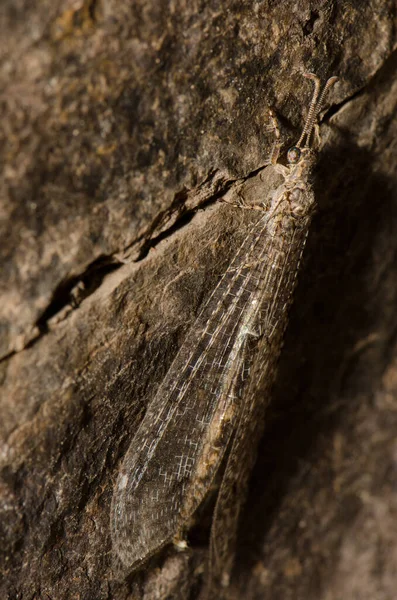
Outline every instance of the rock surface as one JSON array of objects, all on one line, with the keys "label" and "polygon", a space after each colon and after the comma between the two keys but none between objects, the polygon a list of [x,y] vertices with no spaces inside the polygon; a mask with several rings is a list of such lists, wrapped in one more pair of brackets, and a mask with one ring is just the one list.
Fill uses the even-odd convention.
[{"label": "rock surface", "polygon": [[168,547],[125,582],[112,581],[109,506],[118,466],[144,411],[198,311],[230,259],[238,236],[238,218],[219,208],[219,199],[240,180],[249,177],[266,162],[273,141],[266,114],[270,105],[281,119],[286,146],[298,137],[311,88],[301,74],[311,70],[323,78],[337,74],[341,80],[330,95],[321,128],[321,154],[315,183],[319,207],[309,238],[276,383],[241,525],[234,577],[224,598],[319,600],[350,598],[388,600],[395,594],[397,565],[396,477],[397,318],[397,100],[396,5],[394,0],[246,2],[78,0],[33,3],[4,0],[0,9],[1,152],[0,325],[0,461],[0,591],[3,598],[109,599],[197,598],[205,563],[207,523],[196,520],[185,553]]}]

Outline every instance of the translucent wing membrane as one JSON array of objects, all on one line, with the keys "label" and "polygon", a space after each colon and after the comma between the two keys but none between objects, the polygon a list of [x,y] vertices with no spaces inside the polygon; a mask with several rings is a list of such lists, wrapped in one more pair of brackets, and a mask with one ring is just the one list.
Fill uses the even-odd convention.
[{"label": "translucent wing membrane", "polygon": [[255,215],[255,221],[228,270],[222,278],[195,322],[185,343],[180,350],[149,408],[126,454],[118,479],[112,506],[112,522],[113,544],[124,565],[133,566],[177,534],[203,497],[219,465],[234,427],[239,400],[240,383],[244,376],[242,365],[246,338],[256,327],[262,290],[276,274],[268,268],[269,243],[264,243],[263,237],[267,228],[268,215]]}]

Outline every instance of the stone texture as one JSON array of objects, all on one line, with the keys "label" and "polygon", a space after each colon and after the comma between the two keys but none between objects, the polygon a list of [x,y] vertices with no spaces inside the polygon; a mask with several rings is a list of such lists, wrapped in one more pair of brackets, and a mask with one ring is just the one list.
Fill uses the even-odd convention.
[{"label": "stone texture", "polygon": [[241,524],[235,576],[225,598],[318,599],[350,598],[390,600],[396,585],[396,347],[397,103],[396,4],[391,0],[344,1],[222,2],[108,1],[5,2],[0,6],[1,176],[0,436],[1,444],[0,516],[0,590],[3,598],[196,598],[205,562],[208,516],[204,508],[189,535],[190,549],[185,554],[168,547],[127,581],[115,584],[110,573],[109,504],[118,464],[149,401],[202,303],[226,265],[239,236],[238,217],[217,200],[240,178],[247,177],[264,164],[273,140],[266,119],[267,106],[273,106],[282,121],[287,144],[296,137],[311,89],[301,72],[340,76],[321,127],[322,149],[317,178],[319,209],[310,236],[266,427]]}]

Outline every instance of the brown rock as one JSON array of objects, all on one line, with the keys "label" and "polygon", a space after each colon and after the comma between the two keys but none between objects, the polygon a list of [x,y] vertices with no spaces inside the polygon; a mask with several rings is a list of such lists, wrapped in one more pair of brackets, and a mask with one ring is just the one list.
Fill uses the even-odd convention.
[{"label": "brown rock", "polygon": [[273,138],[266,126],[267,108],[272,105],[282,121],[289,142],[296,138],[310,93],[303,71],[340,76],[321,125],[322,149],[316,182],[319,210],[312,227],[266,427],[241,524],[235,576],[224,598],[319,600],[350,598],[390,600],[396,587],[396,353],[397,149],[396,6],[394,0],[246,2],[83,1],[24,3],[4,0],[0,9],[3,28],[0,38],[1,140],[1,191],[0,422],[1,466],[0,495],[0,589],[2,598],[102,599],[197,598],[206,558],[207,513],[199,514],[185,554],[168,547],[123,583],[112,581],[109,506],[117,468],[142,415],[202,303],[224,269],[238,234],[238,221],[219,216],[219,199],[238,178],[246,178],[266,162]]}]

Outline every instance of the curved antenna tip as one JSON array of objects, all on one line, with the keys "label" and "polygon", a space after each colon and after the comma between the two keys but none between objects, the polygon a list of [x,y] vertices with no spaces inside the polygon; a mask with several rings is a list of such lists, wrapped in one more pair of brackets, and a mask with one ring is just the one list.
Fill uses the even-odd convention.
[{"label": "curved antenna tip", "polygon": [[305,146],[309,146],[310,137],[318,115],[321,110],[326,93],[333,84],[337,82],[339,78],[335,76],[330,77],[325,84],[322,93],[320,94],[321,83],[319,77],[313,73],[309,72],[302,75],[306,78],[314,81],[314,90],[308,113],[302,133],[296,145],[298,148],[302,146],[303,141],[306,136],[306,141]]}]

